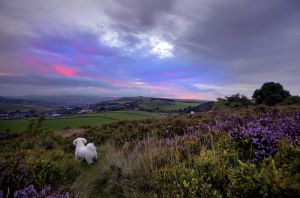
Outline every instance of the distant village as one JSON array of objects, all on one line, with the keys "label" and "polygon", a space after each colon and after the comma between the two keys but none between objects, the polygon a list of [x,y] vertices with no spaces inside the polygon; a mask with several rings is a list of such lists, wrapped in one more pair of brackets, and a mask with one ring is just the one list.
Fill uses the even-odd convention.
[{"label": "distant village", "polygon": [[12,112],[0,112],[0,118],[1,120],[6,119],[16,119],[33,117],[37,117],[41,116],[57,118],[58,117],[70,115],[79,114],[91,113],[94,111],[90,108],[84,107],[60,107],[52,110],[42,111],[37,111],[33,110],[25,112],[19,110]]},{"label": "distant village", "polygon": [[51,108],[49,110],[39,111],[32,110],[28,111],[21,111],[19,110],[11,112],[6,112],[0,111],[0,120],[7,119],[17,119],[31,117],[35,117],[42,116],[55,118],[63,116],[74,115],[90,113],[95,112],[103,112],[107,111],[124,110],[133,109],[137,107],[137,103],[136,101],[132,102],[122,102],[120,103],[116,102],[112,102],[108,101],[110,102],[103,102],[96,105],[91,105],[73,106],[71,107],[67,106],[63,106]]}]

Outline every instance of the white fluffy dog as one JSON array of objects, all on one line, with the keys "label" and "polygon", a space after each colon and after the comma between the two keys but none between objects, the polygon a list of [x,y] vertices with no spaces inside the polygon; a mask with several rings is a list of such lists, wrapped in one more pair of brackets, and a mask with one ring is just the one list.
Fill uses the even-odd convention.
[{"label": "white fluffy dog", "polygon": [[97,160],[97,153],[96,148],[94,144],[95,143],[88,143],[86,146],[87,140],[84,138],[78,138],[73,141],[73,145],[77,146],[76,147],[75,152],[75,158],[78,160],[86,160],[88,164],[92,164],[93,162]]}]

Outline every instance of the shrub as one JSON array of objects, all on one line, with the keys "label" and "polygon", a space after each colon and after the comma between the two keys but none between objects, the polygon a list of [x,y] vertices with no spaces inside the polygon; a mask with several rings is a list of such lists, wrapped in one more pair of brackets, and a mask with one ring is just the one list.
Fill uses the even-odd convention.
[{"label": "shrub", "polygon": [[300,96],[289,96],[291,97],[287,97],[283,102],[283,104],[287,105],[300,104]]},{"label": "shrub", "polygon": [[11,193],[16,190],[33,184],[37,189],[41,189],[45,185],[50,184],[54,187],[63,186],[67,188],[73,183],[79,172],[77,163],[74,159],[73,155],[65,152],[69,150],[67,141],[60,136],[55,134],[55,133],[42,130],[38,121],[37,123],[33,122],[29,128],[32,131],[28,131],[12,139],[1,141],[0,145],[2,149],[0,153],[0,187],[4,192],[4,194]]},{"label": "shrub", "polygon": [[220,109],[226,107],[234,108],[243,107],[247,107],[252,105],[251,99],[250,101],[246,96],[242,95],[240,97],[240,94],[236,94],[229,97],[222,98],[218,98],[213,107],[213,109]]},{"label": "shrub", "polygon": [[39,150],[24,150],[20,152],[13,152],[4,154],[0,156],[1,161],[0,162],[1,166],[0,171],[0,188],[7,192],[8,188],[12,193],[12,191],[25,186],[32,184],[38,188],[38,189],[42,188],[45,184],[50,184],[54,186],[54,187],[63,186],[69,187],[75,179],[79,172],[78,171],[77,165],[73,159],[73,155],[66,154],[62,151],[57,150],[53,151],[46,151],[41,149]]},{"label": "shrub", "polygon": [[279,146],[278,152],[273,159],[269,158],[265,159],[260,166],[250,163],[246,163],[240,162],[238,167],[231,172],[229,176],[230,180],[230,195],[234,197],[298,197],[300,194],[300,176],[299,171],[300,146],[298,142],[296,145],[291,145],[286,141],[282,141]]}]

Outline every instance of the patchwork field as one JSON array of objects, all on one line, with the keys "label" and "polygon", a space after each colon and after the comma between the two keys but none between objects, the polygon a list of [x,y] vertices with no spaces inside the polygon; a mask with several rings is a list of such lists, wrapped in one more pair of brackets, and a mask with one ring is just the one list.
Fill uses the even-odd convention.
[{"label": "patchwork field", "polygon": [[[104,124],[118,121],[123,120],[134,120],[151,118],[163,116],[167,114],[147,112],[137,111],[113,111],[111,112],[99,113],[83,114],[66,117],[52,118],[46,118],[43,124],[43,128],[53,130],[62,129],[68,127],[78,127],[86,125],[97,126]],[[33,118],[25,118],[27,119],[4,120],[0,120],[0,131],[4,131],[8,129],[12,132],[21,132],[25,130],[30,122]]]}]

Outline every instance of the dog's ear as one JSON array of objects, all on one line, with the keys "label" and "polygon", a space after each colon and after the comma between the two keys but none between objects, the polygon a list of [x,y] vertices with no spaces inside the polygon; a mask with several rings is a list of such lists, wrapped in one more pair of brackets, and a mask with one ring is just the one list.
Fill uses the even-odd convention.
[{"label": "dog's ear", "polygon": [[86,144],[87,142],[88,141],[84,138],[82,138],[83,143]]},{"label": "dog's ear", "polygon": [[76,145],[77,141],[77,139],[73,141],[73,145]]}]

